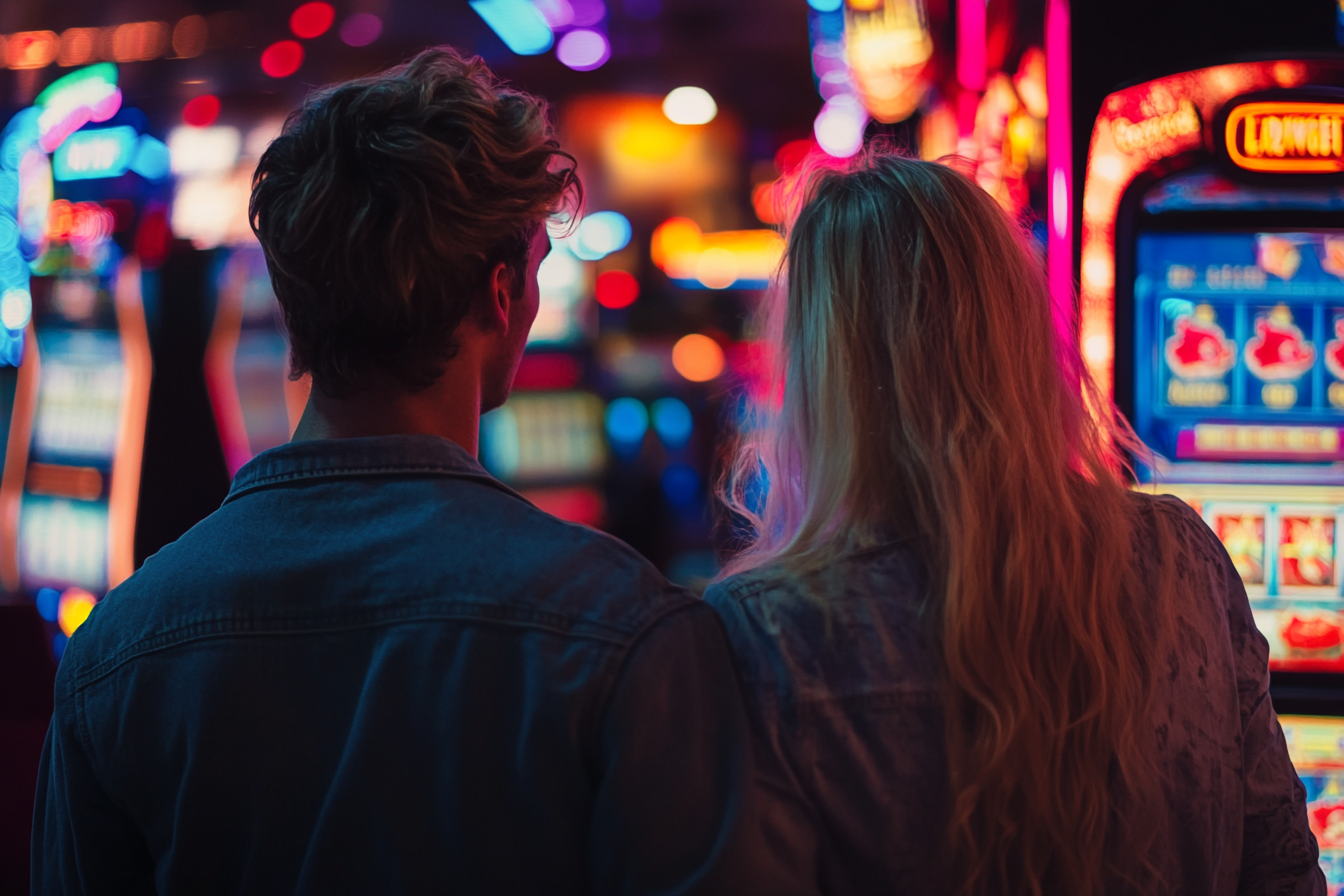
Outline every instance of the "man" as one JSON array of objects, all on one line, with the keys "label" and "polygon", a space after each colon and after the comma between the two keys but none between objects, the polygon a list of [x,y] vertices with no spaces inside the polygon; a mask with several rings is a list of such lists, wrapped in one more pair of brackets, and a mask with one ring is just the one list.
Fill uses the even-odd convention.
[{"label": "man", "polygon": [[508,893],[741,891],[745,884],[745,717],[718,617],[613,538],[547,516],[485,473],[476,461],[479,414],[505,401],[538,305],[537,269],[549,248],[545,222],[577,198],[572,159],[557,147],[542,102],[498,83],[480,60],[431,49],[402,67],[314,93],[263,156],[254,179],[251,213],[291,335],[294,369],[313,375],[313,392],[292,443],[262,454],[239,471],[222,508],[156,556],[100,604],[66,647],[41,769],[33,845],[34,892],[278,893],[471,891]]}]

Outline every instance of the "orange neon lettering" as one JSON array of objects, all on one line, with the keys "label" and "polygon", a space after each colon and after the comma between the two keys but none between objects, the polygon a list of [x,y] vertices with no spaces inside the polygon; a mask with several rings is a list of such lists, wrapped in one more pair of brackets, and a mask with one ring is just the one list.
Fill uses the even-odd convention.
[{"label": "orange neon lettering", "polygon": [[1246,170],[1268,172],[1318,173],[1344,172],[1344,104],[1319,102],[1285,102],[1249,102],[1235,107],[1228,114],[1224,135],[1229,156],[1234,164]]},{"label": "orange neon lettering", "polygon": [[1284,124],[1282,118],[1278,116],[1269,116],[1266,120],[1266,130],[1268,134],[1268,153],[1278,157],[1284,156]]},{"label": "orange neon lettering", "polygon": [[1301,116],[1287,116],[1285,122],[1288,139],[1287,142],[1289,151],[1296,156],[1305,156],[1309,153],[1307,119]]}]

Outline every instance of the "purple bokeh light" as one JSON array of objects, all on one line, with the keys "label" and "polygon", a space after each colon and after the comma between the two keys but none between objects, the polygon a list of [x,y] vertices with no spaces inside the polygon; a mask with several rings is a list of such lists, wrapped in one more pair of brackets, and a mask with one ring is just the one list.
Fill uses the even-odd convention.
[{"label": "purple bokeh light", "polygon": [[606,15],[607,9],[603,0],[569,0],[573,13],[569,24],[574,27],[587,27],[598,25]]},{"label": "purple bokeh light", "polygon": [[577,71],[589,71],[600,67],[610,58],[611,52],[607,38],[599,32],[585,29],[578,29],[565,34],[559,41],[556,52],[558,59],[565,65]]}]

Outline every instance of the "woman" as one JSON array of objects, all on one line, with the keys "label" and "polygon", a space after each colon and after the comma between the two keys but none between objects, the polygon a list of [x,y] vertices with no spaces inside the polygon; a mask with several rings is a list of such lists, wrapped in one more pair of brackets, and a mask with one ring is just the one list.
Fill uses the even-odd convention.
[{"label": "woman", "polygon": [[[747,544],[706,597],[726,620],[756,712],[761,784],[773,804],[761,816],[776,858],[827,893],[1325,893],[1303,797],[1268,696],[1267,649],[1225,550],[1194,512],[1178,501],[1129,491],[1124,458],[1141,447],[1088,378],[1064,317],[1053,310],[1039,265],[993,199],[948,166],[876,154],[846,170],[814,176],[790,235],[776,318],[779,378],[725,485],[729,505],[751,523]],[[759,514],[751,506],[763,472],[768,487]]]}]

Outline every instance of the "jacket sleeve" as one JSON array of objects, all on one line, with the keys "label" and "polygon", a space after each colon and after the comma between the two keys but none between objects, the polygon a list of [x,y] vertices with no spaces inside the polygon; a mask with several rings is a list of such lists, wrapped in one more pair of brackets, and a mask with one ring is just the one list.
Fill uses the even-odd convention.
[{"label": "jacket sleeve", "polygon": [[1318,860],[1318,847],[1307,821],[1305,789],[1290,760],[1285,739],[1269,695],[1268,643],[1256,626],[1242,581],[1221,542],[1199,521],[1222,568],[1213,581],[1223,588],[1236,667],[1241,720],[1244,779],[1244,803],[1242,859],[1238,893],[1324,896],[1327,887]]},{"label": "jacket sleeve", "polygon": [[602,727],[601,768],[589,844],[592,891],[601,894],[670,894],[775,893],[784,891],[759,847],[754,800],[749,788],[751,764],[742,696],[721,624],[709,606],[697,603],[667,615],[643,635],[630,652],[610,697]]},{"label": "jacket sleeve", "polygon": [[77,639],[72,639],[57,676],[54,714],[47,733],[39,769],[31,843],[31,893],[35,896],[154,893],[153,862],[142,839],[128,815],[116,806],[100,786],[80,732],[76,696],[70,685],[77,659],[73,654]]}]

